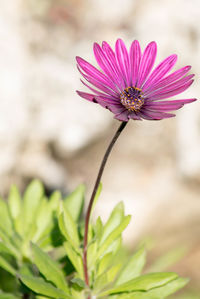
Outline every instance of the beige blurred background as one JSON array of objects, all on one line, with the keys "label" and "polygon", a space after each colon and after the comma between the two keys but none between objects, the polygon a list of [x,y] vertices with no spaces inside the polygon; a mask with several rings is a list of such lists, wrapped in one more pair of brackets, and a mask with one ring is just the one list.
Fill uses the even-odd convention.
[{"label": "beige blurred background", "polygon": [[[95,64],[92,48],[94,40],[100,43],[105,40],[114,45],[116,39],[121,36],[128,46],[134,38],[139,40],[143,48],[148,42],[155,40],[158,44],[158,52],[157,63],[170,54],[177,53],[179,57],[176,68],[191,64],[196,75],[196,80],[193,86],[178,98],[198,97],[200,92],[199,78],[200,72],[200,0],[81,0],[17,0],[13,1],[1,0],[0,5],[0,180],[0,193],[6,196],[11,183],[18,184],[22,190],[31,179],[37,177],[44,182],[47,192],[59,188],[65,193],[70,191],[80,183],[85,182],[87,186],[87,193],[89,197],[102,156],[110,139],[119,125],[110,112],[96,105],[79,98],[75,93],[76,89],[84,90],[79,80],[80,76],[76,68],[75,57],[77,54]],[[94,215],[101,215],[105,220],[115,204],[120,201],[124,201],[127,213],[132,214],[132,221],[125,235],[125,240],[131,248],[147,237],[151,237],[156,246],[150,254],[150,259],[173,248],[185,246],[189,249],[185,258],[172,268],[181,274],[192,278],[190,288],[198,289],[200,277],[200,161],[200,104],[196,102],[178,111],[176,118],[157,122],[145,121],[141,122],[131,121],[120,138],[107,165],[103,178],[103,190]]]}]

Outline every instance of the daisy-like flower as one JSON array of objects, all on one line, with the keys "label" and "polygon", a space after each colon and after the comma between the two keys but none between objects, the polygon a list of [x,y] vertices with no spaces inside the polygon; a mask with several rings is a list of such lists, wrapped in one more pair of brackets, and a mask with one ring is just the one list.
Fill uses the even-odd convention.
[{"label": "daisy-like flower", "polygon": [[192,66],[186,66],[174,72],[169,74],[170,71],[174,66],[177,60],[177,55],[172,55],[163,60],[158,66],[153,69],[157,51],[157,46],[155,42],[149,43],[142,54],[138,40],[132,42],[129,53],[122,39],[117,39],[115,46],[115,52],[106,41],[102,43],[102,47],[96,43],[94,45],[94,54],[97,62],[101,70],[99,70],[89,63],[80,57],[76,57],[78,68],[84,78],[89,84],[81,80],[83,84],[89,88],[92,93],[88,93],[80,91],[76,91],[81,97],[95,103],[97,103],[113,112],[116,119],[127,122],[130,119],[139,120],[143,119],[152,120],[159,120],[175,116],[171,112],[180,108],[185,104],[195,101],[197,99],[164,100],[181,93],[187,89],[193,82],[193,74],[187,75]]}]

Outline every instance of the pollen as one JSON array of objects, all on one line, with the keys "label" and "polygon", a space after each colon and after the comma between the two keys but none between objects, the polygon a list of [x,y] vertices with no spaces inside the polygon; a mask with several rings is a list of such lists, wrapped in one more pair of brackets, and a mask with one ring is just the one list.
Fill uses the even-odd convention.
[{"label": "pollen", "polygon": [[124,90],[120,95],[120,100],[123,106],[127,108],[130,111],[139,111],[143,105],[144,104],[144,100],[142,90],[136,87],[128,87],[124,89]]}]

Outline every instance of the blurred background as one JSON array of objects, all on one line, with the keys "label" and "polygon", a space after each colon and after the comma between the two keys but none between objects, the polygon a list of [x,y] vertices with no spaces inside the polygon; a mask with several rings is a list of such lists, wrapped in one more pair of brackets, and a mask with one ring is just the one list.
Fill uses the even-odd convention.
[{"label": "blurred background", "polygon": [[[100,43],[105,40],[113,46],[117,38],[121,37],[128,47],[135,38],[139,40],[143,49],[148,42],[155,40],[158,45],[157,63],[168,55],[176,53],[179,57],[176,69],[189,64],[193,67],[192,72],[196,74],[196,80],[192,87],[178,98],[198,97],[200,90],[199,80],[200,70],[200,17],[199,0],[122,0],[23,0],[7,1],[0,1],[0,166],[0,192],[3,197],[7,195],[10,184],[15,183],[23,190],[29,181],[36,177],[42,180],[48,193],[57,188],[66,194],[71,191],[80,183],[84,182],[87,187],[87,201],[91,192],[101,159],[107,145],[119,125],[110,112],[97,105],[85,101],[76,94],[74,90],[85,90],[79,81],[80,76],[76,68],[75,56],[78,55],[95,64],[92,48],[94,40]],[[120,201],[124,201],[127,213],[132,214],[132,221],[124,236],[126,244],[131,248],[147,239],[150,249],[150,261],[167,252],[182,248],[186,254],[184,258],[169,268],[191,279],[188,289],[190,293],[187,298],[200,298],[199,282],[200,278],[200,151],[200,104],[196,102],[178,111],[176,118],[157,122],[144,121],[140,122],[130,121],[115,147],[106,167],[103,179],[103,191],[95,210],[95,216],[100,215],[105,220],[115,204]]]}]

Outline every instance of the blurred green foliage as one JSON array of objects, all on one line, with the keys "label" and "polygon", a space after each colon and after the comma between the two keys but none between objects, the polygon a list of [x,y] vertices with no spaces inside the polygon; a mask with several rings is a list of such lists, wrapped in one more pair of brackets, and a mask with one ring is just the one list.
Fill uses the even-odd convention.
[{"label": "blurred green foliage", "polygon": [[[160,272],[163,267],[176,260],[183,253],[177,252],[171,253],[157,260],[151,268],[152,273],[142,274],[146,259],[145,247],[141,245],[131,257],[124,248],[122,242],[122,233],[129,223],[131,219],[130,215],[125,215],[123,203],[117,204],[107,221],[104,225],[99,216],[95,223],[89,227],[88,258],[88,266],[90,281],[90,287],[85,286],[82,260],[83,248],[84,223],[80,219],[84,203],[85,186],[81,185],[63,200],[60,193],[56,191],[47,199],[42,184],[36,180],[30,183],[22,198],[16,186],[12,186],[7,202],[0,198],[0,299],[29,298],[64,298],[68,299],[73,298],[81,299],[86,298],[90,295],[94,298],[133,299],[147,299],[165,298],[180,289],[187,283],[188,279],[179,277],[176,273],[168,272]],[[99,186],[97,200],[103,186]]]}]

